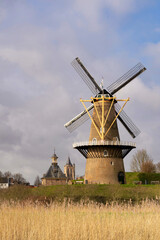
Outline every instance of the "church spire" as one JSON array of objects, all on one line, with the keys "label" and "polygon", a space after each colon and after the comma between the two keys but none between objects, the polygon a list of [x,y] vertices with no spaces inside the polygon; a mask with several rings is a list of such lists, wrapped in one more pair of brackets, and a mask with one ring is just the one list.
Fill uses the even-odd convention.
[{"label": "church spire", "polygon": [[57,160],[58,158],[55,152],[55,147],[54,149],[54,153],[51,158],[52,159],[52,163],[57,163]]},{"label": "church spire", "polygon": [[66,165],[71,165],[72,166],[69,155],[66,163]]}]

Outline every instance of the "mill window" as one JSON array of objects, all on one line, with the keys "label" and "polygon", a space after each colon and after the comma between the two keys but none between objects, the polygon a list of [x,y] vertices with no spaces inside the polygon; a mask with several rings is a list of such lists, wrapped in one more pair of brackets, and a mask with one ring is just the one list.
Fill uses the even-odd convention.
[{"label": "mill window", "polygon": [[97,144],[97,139],[95,138],[93,138],[92,141],[93,144]]},{"label": "mill window", "polygon": [[108,155],[108,151],[106,150],[104,150],[104,157],[107,157]]},{"label": "mill window", "polygon": [[118,141],[118,137],[113,137],[113,141]]}]

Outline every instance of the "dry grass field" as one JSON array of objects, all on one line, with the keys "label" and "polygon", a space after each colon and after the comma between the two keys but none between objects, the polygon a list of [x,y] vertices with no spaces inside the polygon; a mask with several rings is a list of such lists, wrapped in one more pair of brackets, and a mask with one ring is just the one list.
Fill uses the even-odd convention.
[{"label": "dry grass field", "polygon": [[36,203],[24,202],[19,204],[14,202],[9,204],[5,203],[1,203],[0,208],[0,239],[4,240],[77,240],[143,240],[160,239],[160,205],[155,202],[157,201],[144,201],[141,205],[123,204],[118,204],[114,203],[110,205],[101,205],[93,203],[84,204],[83,202],[77,205],[64,203],[60,205],[54,203],[47,206]]}]

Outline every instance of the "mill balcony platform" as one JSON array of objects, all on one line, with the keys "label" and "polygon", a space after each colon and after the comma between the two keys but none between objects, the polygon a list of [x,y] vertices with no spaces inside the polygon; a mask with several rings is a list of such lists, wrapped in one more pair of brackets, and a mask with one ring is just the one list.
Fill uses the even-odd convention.
[{"label": "mill balcony platform", "polygon": [[113,157],[120,157],[120,155],[123,159],[133,148],[136,148],[136,144],[134,142],[122,141],[117,140],[115,141],[109,141],[101,140],[99,141],[85,141],[77,142],[73,143],[73,148],[79,150],[82,155],[86,158],[92,158]]}]

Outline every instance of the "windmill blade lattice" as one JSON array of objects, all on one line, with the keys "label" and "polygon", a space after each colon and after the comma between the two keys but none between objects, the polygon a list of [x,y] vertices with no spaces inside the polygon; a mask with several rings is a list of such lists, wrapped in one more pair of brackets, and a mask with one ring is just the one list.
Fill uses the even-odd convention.
[{"label": "windmill blade lattice", "polygon": [[114,94],[126,85],[135,78],[147,69],[140,63],[139,63],[136,65],[121,77],[116,81],[109,86],[108,85],[107,89],[112,95]]},{"label": "windmill blade lattice", "polygon": [[103,90],[100,87],[88,71],[84,66],[80,60],[78,59],[80,58],[76,58],[71,62],[73,63],[71,63],[74,68],[81,77],[86,84],[94,95],[96,95],[101,91]]},{"label": "windmill blade lattice", "polygon": [[[137,137],[140,133],[140,131],[136,126],[125,112],[126,111],[122,110],[119,115],[118,118],[123,125],[129,133],[133,138]],[[120,112],[121,106],[117,103],[114,105],[115,107],[116,114],[118,114],[119,110]]]},{"label": "windmill blade lattice", "polygon": [[[121,77],[115,82],[108,87],[106,92],[111,96],[122,88],[139,75],[144,71],[147,69],[140,63],[139,63],[136,65]],[[96,95],[103,90],[101,88],[88,71],[84,66],[78,57],[77,57],[71,63],[74,68],[89,88],[94,95]],[[128,116],[123,109],[118,116],[118,118],[123,125],[132,137],[134,138],[139,135],[140,131]],[[73,131],[89,119],[89,117],[87,113],[87,111],[83,111],[78,115],[66,124],[65,125],[69,132]],[[119,104],[115,103],[114,105],[116,113],[117,114],[118,114],[121,108]],[[94,105],[91,105],[88,109],[89,112],[92,116],[93,112]]]},{"label": "windmill blade lattice", "polygon": [[[72,132],[80,126],[89,119],[89,116],[86,110],[82,112],[75,117],[67,123],[64,125],[70,133]],[[92,116],[94,107],[94,105],[91,105],[91,106],[87,108],[87,109],[91,116]]]}]

